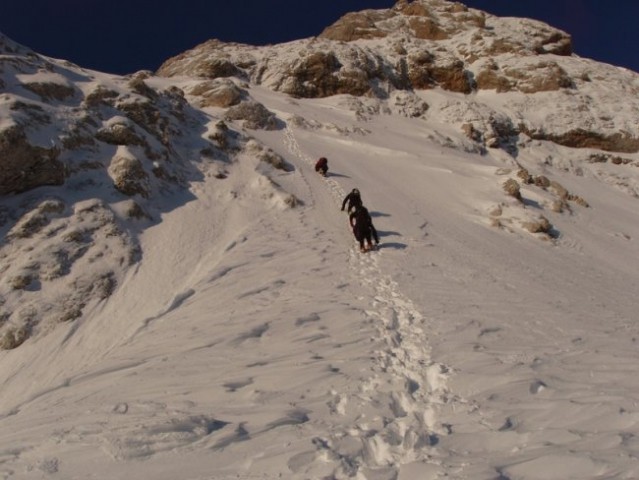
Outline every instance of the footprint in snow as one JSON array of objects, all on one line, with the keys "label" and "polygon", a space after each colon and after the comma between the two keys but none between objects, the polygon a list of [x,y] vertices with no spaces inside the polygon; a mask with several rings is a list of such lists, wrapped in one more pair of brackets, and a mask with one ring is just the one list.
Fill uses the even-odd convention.
[{"label": "footprint in snow", "polygon": [[228,382],[223,384],[223,386],[227,391],[228,392],[236,392],[236,391],[253,383],[253,378],[246,378],[248,379],[243,379],[235,381]]}]

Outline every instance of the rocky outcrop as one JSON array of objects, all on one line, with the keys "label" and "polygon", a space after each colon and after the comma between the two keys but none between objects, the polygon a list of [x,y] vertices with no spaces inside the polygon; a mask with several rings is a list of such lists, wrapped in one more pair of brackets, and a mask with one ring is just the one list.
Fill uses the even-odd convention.
[{"label": "rocky outcrop", "polygon": [[250,101],[246,101],[228,109],[225,118],[232,121],[242,121],[244,127],[250,129],[258,129],[273,130],[279,127],[275,115],[258,102]]},{"label": "rocky outcrop", "polygon": [[349,94],[357,96],[363,95],[371,90],[366,73],[360,69],[345,69],[334,52],[317,51],[312,53],[299,61],[291,65],[291,69],[285,74],[286,78],[281,87],[282,91],[294,97],[303,98],[314,98],[331,96],[341,94]]},{"label": "rocky outcrop", "polygon": [[334,24],[326,28],[320,35],[320,37],[337,41],[349,42],[361,39],[385,38],[388,34],[378,27],[378,22],[387,20],[396,16],[395,12],[389,11],[368,10],[361,12],[353,12],[349,13],[344,16]]},{"label": "rocky outcrop", "polygon": [[145,141],[136,133],[132,125],[129,125],[125,123],[113,123],[97,131],[95,136],[97,140],[114,145],[144,145]]},{"label": "rocky outcrop", "polygon": [[514,91],[525,93],[533,93],[575,88],[574,82],[565,70],[554,61],[534,60],[525,65],[520,65],[516,68],[510,67],[500,68],[495,62],[491,61],[476,75],[476,85],[479,90],[495,90],[499,93]]},{"label": "rocky outcrop", "polygon": [[382,38],[386,37],[397,31],[405,31],[412,37],[422,40],[444,40],[465,29],[484,26],[485,22],[483,13],[476,11],[472,12],[462,4],[449,2],[441,0],[432,0],[424,2],[414,1],[410,3],[406,1],[400,1],[390,10],[368,10],[348,14],[339,19],[336,23],[328,27],[320,34],[321,38],[339,41],[350,42],[363,39]]},{"label": "rocky outcrop", "polygon": [[44,101],[49,101],[54,100],[63,101],[71,97],[75,94],[76,90],[72,86],[51,82],[35,82],[31,83],[26,83],[22,84],[22,87],[38,95]]},{"label": "rocky outcrop", "polygon": [[108,169],[109,174],[113,180],[113,183],[116,189],[125,195],[129,196],[140,195],[145,198],[149,196],[148,175],[145,171],[142,162],[127,151],[122,150],[113,158]]},{"label": "rocky outcrop", "polygon": [[242,99],[246,97],[246,92],[235,84],[231,79],[216,79],[211,81],[207,81],[199,83],[188,90],[188,94],[197,97],[196,102],[201,108],[212,107],[216,107],[227,108],[231,106],[239,104]]},{"label": "rocky outcrop", "polygon": [[142,227],[156,221],[163,209],[175,207],[175,202],[161,202],[160,197],[186,191],[186,179],[198,178],[200,174],[195,163],[203,149],[209,148],[211,162],[229,162],[232,151],[221,153],[204,136],[208,117],[190,105],[178,87],[158,88],[149,78],[150,72],[140,72],[128,77],[97,75],[63,61],[48,59],[14,43],[0,35],[0,82],[4,89],[0,98],[0,193],[4,196],[0,210],[0,233],[4,241],[0,245],[0,349],[14,349],[35,335],[44,334],[60,322],[69,322],[82,316],[86,307],[110,296],[126,270],[139,259],[138,233]]},{"label": "rocky outcrop", "polygon": [[430,52],[421,52],[407,57],[407,77],[412,88],[417,89],[427,89],[434,88],[438,86],[446,90],[467,94],[473,90],[473,85],[471,81],[470,76],[464,68],[464,63],[454,58],[450,59],[445,63],[435,61],[435,57]]},{"label": "rocky outcrop", "polygon": [[196,75],[204,78],[215,78],[236,76],[241,71],[229,60],[217,58],[219,59],[213,59],[208,62],[203,62],[198,65],[198,70],[196,71]]},{"label": "rocky outcrop", "polygon": [[[478,88],[529,93],[573,87],[570,79],[557,63],[544,59],[547,54],[570,55],[572,51],[570,35],[534,20],[514,19],[499,21],[483,12],[444,0],[416,0],[411,2],[399,1],[393,8],[348,13],[314,39],[258,48],[212,40],[165,62],[157,72],[163,76],[187,75],[193,77],[216,79],[232,76],[254,82],[299,98],[319,98],[342,94],[386,98],[390,90],[420,90],[437,88],[467,94]],[[529,67],[522,72],[512,66],[513,57],[530,58]],[[370,43],[384,39],[385,44]],[[494,60],[502,56],[504,61]]]},{"label": "rocky outcrop", "polygon": [[84,100],[84,104],[88,107],[93,108],[99,107],[101,105],[113,105],[113,100],[119,96],[119,93],[102,85],[98,85],[92,92],[87,95]]},{"label": "rocky outcrop", "polygon": [[[254,56],[249,52],[256,47],[231,43],[225,43],[215,39],[211,39],[192,50],[183,53],[166,61],[161,65],[156,74],[160,76],[169,77],[179,75],[185,75],[190,77],[208,79],[225,78],[234,76],[241,77],[245,75],[245,71],[254,67],[256,62]],[[243,51],[238,57],[230,57],[226,51],[230,48]],[[207,52],[207,54],[193,56],[193,51]]]},{"label": "rocky outcrop", "polygon": [[249,140],[246,145],[246,151],[250,152],[258,159],[261,164],[268,165],[273,168],[287,172],[290,172],[294,170],[293,166],[286,161],[283,157],[275,152],[271,149],[264,146],[253,140]]},{"label": "rocky outcrop", "polygon": [[626,132],[616,132],[609,135],[605,135],[598,132],[594,132],[581,129],[570,130],[564,133],[553,133],[547,132],[542,129],[535,130],[531,130],[522,125],[520,130],[533,139],[538,140],[547,140],[565,146],[575,148],[589,148],[612,152],[634,153],[639,152],[639,138],[631,136]]},{"label": "rocky outcrop", "polygon": [[66,205],[60,199],[52,198],[48,198],[39,203],[35,208],[23,216],[8,233],[7,238],[12,239],[31,238],[42,230],[46,226],[50,224],[52,218],[58,217],[64,212]]},{"label": "rocky outcrop", "polygon": [[51,329],[61,322],[68,322],[80,317],[88,304],[108,298],[116,288],[118,280],[118,271],[134,262],[139,252],[135,241],[118,226],[116,217],[108,205],[99,200],[92,200],[69,204],[59,198],[48,196],[30,205],[27,201],[20,210],[12,213],[18,217],[15,224],[7,233],[8,242],[2,246],[1,254],[4,261],[1,266],[0,297],[3,309],[0,313],[0,349],[14,349],[33,336]]},{"label": "rocky outcrop", "polygon": [[31,144],[27,138],[24,128],[14,125],[0,132],[0,195],[22,192],[43,185],[61,185],[65,178],[65,167],[59,160],[60,150],[55,147],[47,148]]}]

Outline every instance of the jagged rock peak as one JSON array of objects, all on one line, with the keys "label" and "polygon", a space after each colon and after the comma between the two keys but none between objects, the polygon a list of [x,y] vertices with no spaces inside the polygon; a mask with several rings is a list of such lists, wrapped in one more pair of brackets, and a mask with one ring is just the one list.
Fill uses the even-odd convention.
[{"label": "jagged rock peak", "polygon": [[[196,103],[203,104],[222,87],[221,82],[237,82],[257,85],[298,98],[316,98],[340,95],[375,98],[382,103],[398,96],[415,98],[415,106],[433,89],[465,95],[447,105],[443,113],[467,132],[473,140],[481,137],[487,145],[509,145],[519,135],[577,148],[598,148],[619,152],[639,152],[639,133],[634,119],[638,108],[634,100],[639,87],[639,77],[634,73],[573,55],[570,35],[542,22],[526,18],[500,17],[447,0],[400,0],[392,8],[348,13],[316,37],[261,47],[210,41],[164,63],[157,73],[162,76],[182,76],[200,79],[200,84],[190,93],[205,92]],[[499,102],[506,102],[502,113],[482,104],[483,91],[507,94]],[[227,90],[229,102],[241,101],[241,92],[234,93]],[[532,103],[539,115],[528,115]],[[478,109],[489,113],[467,116]],[[608,111],[624,112],[610,117]],[[428,108],[419,107],[417,111],[424,113]]]},{"label": "jagged rock peak", "polygon": [[[469,93],[476,89],[521,90],[556,90],[570,85],[552,58],[547,61],[540,60],[547,54],[568,56],[572,54],[571,37],[566,33],[535,20],[514,18],[500,18],[455,2],[443,0],[417,0],[410,2],[402,0],[391,8],[348,13],[316,37],[265,47],[255,47],[211,40],[165,62],[157,72],[162,76],[188,76],[210,79],[235,76],[298,97],[324,97],[338,94],[369,95],[378,96],[392,90],[427,89],[438,87],[455,92]],[[513,77],[503,70],[514,57],[529,57],[532,66],[523,79]],[[553,82],[541,82],[548,76],[557,80]]]},{"label": "jagged rock peak", "polygon": [[[393,35],[401,35],[424,40],[446,40],[470,30],[486,30],[488,20],[496,18],[481,11],[470,8],[458,2],[452,2],[445,0],[399,0],[393,8],[384,10],[370,10],[348,13],[323,31],[319,37],[328,39],[348,42],[364,39],[384,38]],[[540,22],[528,19],[520,19],[521,27],[517,41],[514,35],[507,35],[513,48],[524,50],[531,48],[535,53],[552,53],[560,55],[572,55],[572,43],[570,35]]]},{"label": "jagged rock peak", "polygon": [[[444,0],[420,0],[411,2],[399,0],[392,9],[378,10],[367,10],[349,13],[324,30],[319,37],[348,42],[361,39],[382,38],[394,33],[401,32],[420,39],[435,40],[440,40],[448,38],[452,35],[462,26],[466,28],[483,27],[485,22],[485,15],[478,11],[469,11],[468,7],[456,2],[452,3]],[[451,18],[459,25],[452,25]]]}]

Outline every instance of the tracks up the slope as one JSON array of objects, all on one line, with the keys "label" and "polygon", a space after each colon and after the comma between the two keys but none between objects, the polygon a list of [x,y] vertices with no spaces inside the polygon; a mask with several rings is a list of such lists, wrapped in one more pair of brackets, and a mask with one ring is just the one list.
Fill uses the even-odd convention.
[{"label": "tracks up the slope", "polygon": [[[432,464],[439,436],[447,433],[446,428],[437,423],[437,406],[446,402],[447,394],[446,382],[447,368],[431,361],[427,333],[423,328],[424,318],[414,305],[399,289],[398,284],[381,271],[378,261],[379,252],[361,255],[352,243],[349,253],[349,269],[352,275],[365,289],[369,307],[365,312],[376,333],[372,341],[371,359],[374,365],[354,392],[335,392],[335,411],[353,423],[345,421],[327,438],[317,439],[316,445],[330,452],[331,457],[340,458],[342,474],[363,474],[368,479],[366,472],[375,472],[375,478],[386,473],[389,478],[395,478],[407,464],[415,462]],[[290,126],[284,138],[289,151],[311,169],[313,162],[301,149]],[[338,181],[329,177],[324,182],[337,211],[345,193]]]}]

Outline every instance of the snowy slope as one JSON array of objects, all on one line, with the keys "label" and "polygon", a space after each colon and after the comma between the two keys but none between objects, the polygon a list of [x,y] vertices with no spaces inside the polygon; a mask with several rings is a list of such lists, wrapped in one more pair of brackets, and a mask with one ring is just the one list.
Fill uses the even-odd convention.
[{"label": "snowy slope", "polygon": [[[141,236],[142,261],[110,299],[91,315],[2,356],[1,469],[4,478],[314,478],[416,479],[421,478],[634,478],[638,473],[636,450],[638,383],[631,374],[637,361],[635,311],[637,242],[636,199],[604,183],[547,166],[547,173],[590,201],[591,208],[575,206],[571,215],[544,211],[542,192],[524,190],[525,205],[507,196],[500,187],[511,162],[445,148],[424,137],[420,123],[390,115],[359,122],[341,98],[302,101],[254,88],[251,95],[268,105],[288,125],[281,130],[250,132],[296,167],[293,172],[271,172],[272,179],[303,202],[292,210],[278,200],[250,157],[231,165],[225,181],[206,174],[190,188],[194,199],[170,211]],[[355,248],[340,206],[344,194],[355,186],[361,190],[381,236],[380,250],[363,256]],[[497,229],[488,222],[486,210],[496,203],[522,217],[543,211],[562,232],[556,241],[540,240],[526,231]],[[317,156],[328,156],[332,174],[325,180],[311,170]],[[535,166],[537,152],[518,160]]]},{"label": "snowy slope", "polygon": [[[352,50],[320,38],[258,49],[224,44],[225,54],[245,65],[267,65],[260,78],[241,74],[212,81],[181,73],[167,78],[144,72],[123,79],[40,56],[0,35],[0,147],[12,152],[11,128],[22,127],[29,143],[15,156],[46,153],[66,168],[65,181],[0,196],[0,333],[30,331],[0,353],[0,479],[306,479],[417,480],[437,478],[503,480],[639,478],[639,397],[636,296],[639,290],[638,153],[567,147],[533,135],[538,128],[554,136],[583,127],[596,135],[637,135],[636,74],[573,56],[548,55],[575,84],[569,88],[530,93],[521,90],[528,79],[545,75],[530,67],[530,56],[499,54],[500,73],[522,81],[512,92],[481,88],[466,94],[439,88],[388,91],[388,96],[293,98],[278,90],[288,61],[331,44],[348,70],[370,54],[395,61],[399,36],[355,42],[355,63],[345,62]],[[485,38],[473,40],[474,17],[456,12],[472,26],[439,44],[443,55],[477,55],[505,37],[525,50],[529,38],[554,38],[552,29],[536,22],[487,16]],[[344,196],[356,186],[370,211],[382,241],[377,251],[361,255],[340,209]],[[254,109],[230,116],[233,106],[209,103],[211,92]],[[213,59],[204,47],[180,56],[185,63]],[[330,175],[323,179],[312,170],[319,156],[329,158]],[[486,64],[469,62],[467,66],[477,76]],[[457,5],[431,0],[443,13]],[[516,180],[520,198],[505,191]],[[402,37],[416,52],[423,43]]]}]

